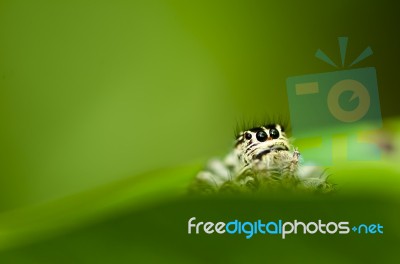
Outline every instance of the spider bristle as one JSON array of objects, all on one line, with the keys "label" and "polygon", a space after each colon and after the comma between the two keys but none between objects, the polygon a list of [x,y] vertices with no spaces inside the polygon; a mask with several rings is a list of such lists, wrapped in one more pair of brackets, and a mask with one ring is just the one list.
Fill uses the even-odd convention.
[{"label": "spider bristle", "polygon": [[259,119],[253,118],[252,120],[248,120],[242,119],[237,121],[236,123],[236,127],[234,131],[235,138],[239,137],[241,132],[257,128],[262,126],[267,127],[273,125],[279,124],[282,128],[285,133],[289,133],[287,132],[290,131],[289,120],[289,118],[281,115],[267,115],[266,117]]}]

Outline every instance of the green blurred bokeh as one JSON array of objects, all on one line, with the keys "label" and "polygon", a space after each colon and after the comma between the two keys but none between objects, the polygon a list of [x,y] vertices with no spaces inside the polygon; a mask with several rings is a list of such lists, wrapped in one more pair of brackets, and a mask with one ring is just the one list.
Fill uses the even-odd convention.
[{"label": "green blurred bokeh", "polygon": [[[399,20],[398,9],[389,1],[242,1],[184,1],[170,0],[106,1],[74,0],[65,2],[44,0],[32,1],[0,0],[0,211],[4,213],[0,220],[6,227],[18,217],[18,209],[45,204],[42,214],[56,215],[58,205],[45,206],[66,197],[78,195],[72,204],[68,203],[68,213],[60,210],[59,214],[71,215],[72,209],[82,203],[96,201],[92,211],[114,206],[101,191],[92,196],[91,190],[110,185],[117,189],[113,183],[127,180],[136,187],[135,175],[153,176],[144,173],[198,161],[184,176],[192,176],[207,158],[224,154],[230,147],[233,131],[237,120],[257,118],[268,115],[289,116],[285,82],[289,76],[334,71],[333,67],[320,61],[313,56],[319,47],[336,61],[340,59],[337,36],[349,36],[348,57],[351,62],[367,45],[372,47],[374,54],[356,67],[376,66],[382,114],[385,119],[399,116],[398,64],[400,60]],[[389,177],[400,175],[393,159],[361,171],[370,187],[378,183],[381,194],[387,186],[397,192],[400,180]],[[34,223],[27,233],[34,238],[43,227]],[[139,243],[137,251],[143,251],[142,257],[151,249]],[[389,175],[381,183],[374,177],[381,173]],[[89,191],[89,200],[81,199],[79,195]],[[30,263],[50,263],[39,257]],[[345,184],[348,171],[339,178]],[[3,227],[4,235],[7,239],[7,228]],[[379,172],[379,166],[384,166],[383,172]],[[22,213],[20,217],[26,217],[29,213]],[[148,219],[154,212],[143,217]],[[24,256],[19,261],[28,261]],[[364,166],[360,164],[351,169]]]},{"label": "green blurred bokeh", "polygon": [[63,3],[51,1],[2,1],[0,6],[1,140],[1,209],[49,200],[152,169],[174,165],[196,158],[223,153],[229,146],[236,119],[272,114],[289,115],[284,82],[288,76],[331,71],[332,67],[316,59],[313,54],[319,47],[336,60],[339,56],[336,36],[349,35],[348,59],[353,59],[369,44],[376,54],[360,64],[377,67],[383,116],[394,115],[399,112],[394,94],[399,58],[399,41],[396,37],[398,16],[394,9],[380,1],[375,3],[336,1],[329,3],[312,2],[218,1],[203,1],[199,3],[180,1],[71,1]]}]

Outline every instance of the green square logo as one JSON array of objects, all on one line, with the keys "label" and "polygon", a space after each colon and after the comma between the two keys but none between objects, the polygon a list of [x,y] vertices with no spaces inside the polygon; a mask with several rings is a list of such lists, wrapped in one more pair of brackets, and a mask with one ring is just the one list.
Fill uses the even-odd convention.
[{"label": "green square logo", "polygon": [[[373,129],[381,127],[382,123],[376,72],[375,67],[353,69],[291,77],[287,78],[287,91],[289,103],[291,122],[294,137],[301,139],[315,137],[321,137],[323,141],[320,147],[309,151],[302,151],[303,156],[323,165],[329,165],[332,159],[324,155],[332,155],[332,137],[336,134],[344,134],[348,135],[347,156],[349,160],[368,160],[379,159],[380,155],[376,145],[357,142],[357,135],[360,131],[360,124],[368,124]],[[316,56],[329,63],[336,66],[324,53],[318,50]],[[373,53],[368,47],[352,65],[361,57],[369,56],[366,51]],[[343,52],[343,37],[339,42]],[[342,56],[342,64],[344,64],[344,56]],[[325,156],[322,160],[321,153]]]}]

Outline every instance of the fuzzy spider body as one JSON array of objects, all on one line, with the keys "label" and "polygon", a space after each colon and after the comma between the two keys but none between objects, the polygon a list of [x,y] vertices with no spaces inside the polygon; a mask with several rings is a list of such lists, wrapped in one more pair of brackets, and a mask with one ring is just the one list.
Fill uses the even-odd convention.
[{"label": "fuzzy spider body", "polygon": [[295,188],[300,187],[317,189],[323,186],[324,190],[332,186],[326,182],[326,175],[320,169],[306,170],[301,170],[300,165],[300,154],[289,141],[282,125],[278,124],[267,124],[269,125],[260,126],[245,130],[239,133],[236,137],[235,147],[223,160],[215,159],[210,160],[205,170],[198,173],[193,188],[202,192],[216,192],[226,190],[252,190],[250,191],[269,189],[273,187]]}]

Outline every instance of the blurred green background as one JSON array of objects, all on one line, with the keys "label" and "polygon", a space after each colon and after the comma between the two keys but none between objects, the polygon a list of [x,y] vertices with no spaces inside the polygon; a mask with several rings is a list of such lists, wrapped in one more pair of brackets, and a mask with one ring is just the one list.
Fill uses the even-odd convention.
[{"label": "blurred green background", "polygon": [[[3,247],[58,234],[64,227],[83,222],[89,214],[100,222],[99,212],[139,205],[144,208],[147,200],[167,200],[183,191],[188,181],[209,157],[222,155],[229,150],[236,121],[271,115],[289,116],[285,83],[288,76],[334,71],[333,67],[315,58],[314,53],[319,47],[338,63],[340,59],[337,36],[349,36],[348,61],[352,61],[368,45],[375,53],[356,67],[376,66],[382,114],[393,138],[398,138],[399,130],[397,118],[400,114],[398,103],[398,66],[400,61],[399,10],[391,1],[208,1],[145,0],[141,1],[88,1],[40,1],[0,0],[0,236]],[[338,183],[346,184],[354,175],[353,187],[359,190],[379,186],[378,198],[390,188],[395,195],[399,190],[398,154],[370,164],[360,163],[333,167]],[[123,264],[131,259],[130,251],[139,256],[155,255],[150,244],[140,244],[142,236],[122,239],[119,235],[127,229],[113,230],[114,223],[76,232],[73,241],[82,234],[88,238],[81,244],[90,245],[106,254],[108,247],[95,247],[98,236],[118,245],[130,244],[126,251],[111,251],[109,256],[120,257]],[[4,263],[52,263],[64,254],[75,255],[64,237],[60,243],[49,242],[60,255],[46,256],[47,243],[7,254]],[[155,207],[136,213],[131,208],[125,216],[132,221],[160,216]],[[76,259],[64,263],[92,263],[94,259],[86,259],[84,249],[75,252]],[[153,260],[166,260],[170,253],[163,251]],[[175,227],[185,229],[186,215],[181,216],[182,225]],[[177,209],[171,209],[171,216],[179,217]],[[179,250],[175,250],[175,262],[179,260]],[[173,236],[173,232],[166,232],[165,237]]]}]

